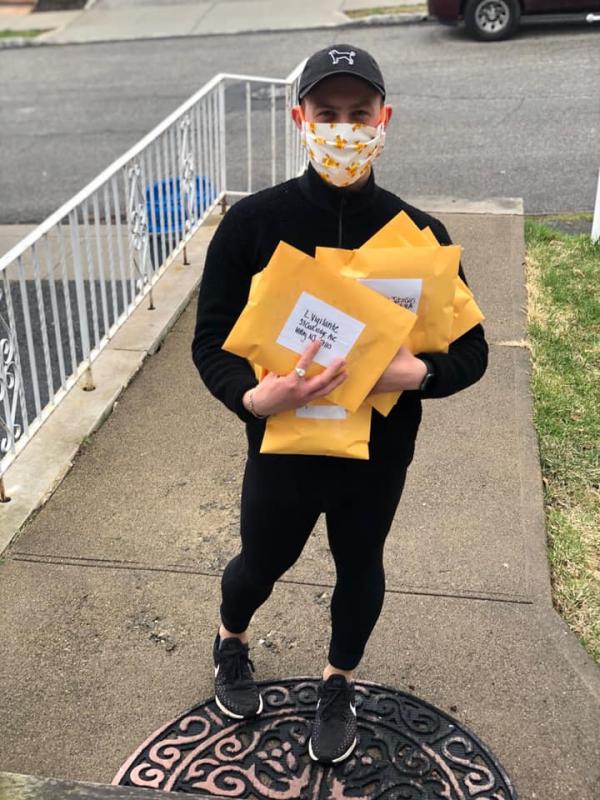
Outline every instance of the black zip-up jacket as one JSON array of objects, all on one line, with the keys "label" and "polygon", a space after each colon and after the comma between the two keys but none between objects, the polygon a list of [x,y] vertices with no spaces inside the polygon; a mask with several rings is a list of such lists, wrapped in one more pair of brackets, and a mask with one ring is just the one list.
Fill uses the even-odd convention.
[{"label": "black zip-up jacket", "polygon": [[[447,231],[439,220],[411,206],[376,184],[372,172],[367,183],[357,191],[328,186],[310,165],[303,175],[242,199],[229,209],[215,232],[208,249],[198,297],[196,326],[192,344],[192,357],[201,377],[210,392],[246,423],[249,456],[258,457],[266,421],[254,417],[242,404],[243,394],[258,382],[247,360],[223,350],[222,345],[247,301],[252,276],[266,266],[278,244],[282,240],[314,257],[316,246],[358,248],[403,209],[421,229],[429,225],[440,244],[452,244]],[[477,325],[449,346],[449,353],[422,353],[434,365],[435,377],[425,390],[405,390],[387,418],[373,410],[370,443],[370,460],[408,464],[412,460],[417,432],[421,419],[421,399],[445,397],[466,388],[481,378],[487,368],[488,348],[482,325]],[[461,264],[459,274],[465,280]]]}]

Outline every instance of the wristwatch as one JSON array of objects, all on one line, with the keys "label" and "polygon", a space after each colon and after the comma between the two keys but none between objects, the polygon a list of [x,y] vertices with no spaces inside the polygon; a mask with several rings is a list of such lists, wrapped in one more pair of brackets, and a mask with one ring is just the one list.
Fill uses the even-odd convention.
[{"label": "wristwatch", "polygon": [[419,356],[417,356],[425,365],[427,370],[425,375],[419,387],[419,391],[424,391],[432,381],[435,375],[435,370],[433,364],[428,360]]}]

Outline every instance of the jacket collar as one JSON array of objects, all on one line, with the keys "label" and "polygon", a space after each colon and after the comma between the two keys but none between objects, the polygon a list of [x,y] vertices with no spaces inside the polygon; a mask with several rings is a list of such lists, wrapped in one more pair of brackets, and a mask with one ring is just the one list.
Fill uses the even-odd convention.
[{"label": "jacket collar", "polygon": [[304,173],[297,179],[300,190],[311,202],[326,210],[338,213],[343,204],[344,214],[361,210],[372,203],[379,189],[375,181],[372,167],[366,183],[358,189],[351,189],[332,186],[322,179],[310,163]]}]

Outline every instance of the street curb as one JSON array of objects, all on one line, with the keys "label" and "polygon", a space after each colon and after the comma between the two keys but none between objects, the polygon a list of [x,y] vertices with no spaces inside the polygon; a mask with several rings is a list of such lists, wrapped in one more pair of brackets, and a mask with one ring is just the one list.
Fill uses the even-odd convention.
[{"label": "street curb", "polygon": [[187,246],[188,265],[183,263],[183,251],[176,256],[153,287],[154,310],[149,312],[147,295],[117,331],[92,364],[92,374],[96,388],[92,392],[84,391],[87,376],[83,374],[6,471],[4,478],[7,496],[13,499],[0,507],[0,557],[10,544],[16,540],[29,520],[43,507],[60,485],[71,468],[83,442],[97,430],[110,415],[123,392],[142,367],[147,357],[155,353],[189,303],[201,279],[206,248],[214,230],[214,220],[200,227]]},{"label": "street curb", "polygon": [[410,22],[416,22],[433,21],[433,18],[429,18],[428,14],[423,12],[403,12],[392,14],[376,14],[358,18],[351,18],[346,22],[339,23],[339,27],[361,27],[384,26],[399,24],[406,24]]},{"label": "street curb", "polygon": [[11,49],[32,46],[38,46],[45,43],[35,38],[25,37],[15,37],[8,39],[0,39],[0,50],[5,49]]},{"label": "street curb", "polygon": [[0,49],[6,49],[33,46],[53,46],[103,44],[137,41],[157,41],[180,38],[203,38],[217,36],[221,37],[263,33],[280,35],[287,32],[296,32],[310,30],[324,30],[351,29],[371,27],[398,25],[410,25],[434,22],[434,19],[423,13],[400,13],[385,15],[372,15],[367,17],[339,22],[328,25],[303,26],[284,28],[260,28],[223,32],[201,33],[187,33],[163,35],[159,34],[151,36],[130,36],[115,38],[102,38],[83,41],[55,41],[43,39],[44,33],[36,38],[20,37],[4,40],[0,39]]}]

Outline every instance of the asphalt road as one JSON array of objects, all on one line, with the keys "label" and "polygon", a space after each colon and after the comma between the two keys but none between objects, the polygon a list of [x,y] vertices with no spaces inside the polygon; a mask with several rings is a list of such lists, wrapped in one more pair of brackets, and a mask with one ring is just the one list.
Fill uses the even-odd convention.
[{"label": "asphalt road", "polygon": [[[39,222],[141,137],[218,71],[248,72],[260,75],[284,76],[308,53],[341,37],[374,52],[383,68],[395,114],[377,172],[379,182],[404,197],[439,195],[475,199],[499,196],[523,196],[527,213],[592,210],[600,159],[600,30],[582,26],[528,25],[516,39],[492,45],[473,42],[459,31],[432,24],[416,26],[366,28],[334,36],[326,30],[304,32],[170,39],[110,44],[47,46],[0,50],[0,223]],[[243,132],[237,122],[229,128],[230,143],[243,142]]]}]

